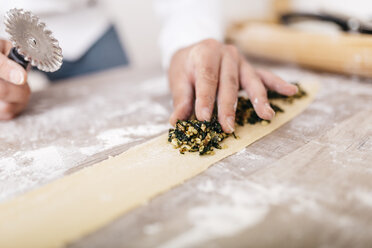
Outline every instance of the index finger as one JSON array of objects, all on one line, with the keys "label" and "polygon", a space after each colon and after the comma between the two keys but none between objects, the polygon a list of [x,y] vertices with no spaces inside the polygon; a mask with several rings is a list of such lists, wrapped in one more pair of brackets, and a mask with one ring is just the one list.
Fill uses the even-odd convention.
[{"label": "index finger", "polygon": [[218,100],[217,98],[218,106],[218,118],[220,123],[222,127],[225,132],[230,133],[234,132],[235,118],[235,113],[237,104],[237,100],[239,88],[239,55],[236,49],[232,47],[227,47],[227,52],[223,56],[221,64],[220,75],[220,80],[218,88]]},{"label": "index finger", "polygon": [[212,115],[213,110],[216,97],[216,93],[219,79],[219,75],[220,63],[221,57],[219,53],[212,49],[206,49],[204,50],[200,49],[195,62],[195,95],[196,99],[195,104],[195,111],[197,119],[201,121],[205,120],[209,121]]},{"label": "index finger", "polygon": [[169,76],[169,77],[173,99],[173,105],[174,109],[172,114],[169,120],[173,126],[179,120],[186,120],[190,116],[192,112],[193,102],[193,89],[191,84],[188,79],[184,73],[179,73],[175,75],[173,74]]},{"label": "index finger", "polygon": [[259,117],[266,120],[269,120],[273,118],[275,114],[274,110],[271,107],[268,100],[267,95],[266,89],[261,79],[259,78],[254,70],[249,63],[242,57],[241,63],[240,78],[242,87],[248,94],[249,98],[253,105],[254,109]]}]

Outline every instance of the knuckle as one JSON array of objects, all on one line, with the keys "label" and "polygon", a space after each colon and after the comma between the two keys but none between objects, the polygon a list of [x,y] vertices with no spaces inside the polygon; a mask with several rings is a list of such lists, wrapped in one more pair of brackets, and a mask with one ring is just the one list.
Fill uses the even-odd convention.
[{"label": "knuckle", "polygon": [[266,92],[248,90],[247,92],[250,99],[257,99],[257,101],[262,102],[266,99],[267,99],[267,97]]},{"label": "knuckle", "polygon": [[18,87],[14,89],[14,95],[16,95],[18,101],[21,102],[28,102],[29,99],[31,95],[31,90],[27,83],[25,84],[20,86],[16,86]]},{"label": "knuckle", "polygon": [[1,104],[0,108],[0,112],[4,114],[11,114],[13,110],[12,106],[10,104],[6,103],[2,104]]},{"label": "knuckle", "polygon": [[0,120],[10,120],[14,118],[15,118],[15,114],[11,113],[7,113],[3,114],[0,113]]},{"label": "knuckle", "polygon": [[205,84],[213,86],[217,84],[218,80],[218,76],[215,72],[213,68],[208,66],[207,66],[200,68],[200,75],[199,75],[203,80],[203,81]]},{"label": "knuckle", "polygon": [[230,93],[233,92],[238,92],[239,88],[238,78],[237,76],[233,74],[228,74],[230,75],[226,75],[221,82],[221,93],[226,92]]},{"label": "knuckle", "polygon": [[219,46],[220,44],[220,42],[214,39],[213,39],[209,38],[211,39],[206,39],[200,42],[200,44],[210,47],[208,46]]},{"label": "knuckle", "polygon": [[239,86],[236,84],[228,84],[227,87],[226,93],[227,91],[229,95],[236,94],[236,96],[239,90]]},{"label": "knuckle", "polygon": [[222,113],[234,113],[234,104],[236,103],[230,100],[224,100],[226,101],[221,101],[221,103],[219,105],[220,108]]},{"label": "knuckle", "polygon": [[220,45],[221,44],[217,41],[213,39],[207,39],[198,43],[191,49],[191,53],[195,59],[195,56],[198,57],[200,56],[207,51],[214,50],[216,50]]},{"label": "knuckle", "polygon": [[0,68],[4,66],[5,66],[6,58],[2,56],[0,56]]},{"label": "knuckle", "polygon": [[198,62],[202,60],[202,58],[204,58],[206,54],[210,53],[211,48],[210,46],[205,44],[206,43],[200,43],[196,45],[190,50],[190,54],[191,58]]},{"label": "knuckle", "polygon": [[187,105],[190,104],[188,100],[178,96],[179,97],[174,96],[173,99],[173,105],[175,109],[178,109],[183,108]]},{"label": "knuckle", "polygon": [[261,68],[255,68],[257,74],[261,75],[267,73],[267,71]]},{"label": "knuckle", "polygon": [[31,94],[31,90],[29,86],[27,85],[26,85],[24,90],[25,94],[26,101],[27,100],[29,99]]},{"label": "knuckle", "polygon": [[200,92],[197,97],[198,98],[197,101],[198,104],[205,105],[205,104],[210,105],[208,104],[214,101],[214,96],[210,94],[209,94],[206,92]]},{"label": "knuckle", "polygon": [[235,104],[237,101],[237,94],[235,95],[230,94],[225,92],[224,94],[219,95],[218,100],[219,105],[223,106],[227,106],[227,108],[232,108]]},{"label": "knuckle", "polygon": [[12,43],[8,40],[4,40],[5,42],[5,46],[12,47]]},{"label": "knuckle", "polygon": [[9,87],[4,83],[0,83],[0,99],[7,97],[9,94]]},{"label": "knuckle", "polygon": [[234,110],[232,109],[234,108],[230,108],[224,107],[226,108],[221,108],[220,115],[226,117],[230,116],[234,116],[235,114]]},{"label": "knuckle", "polygon": [[239,51],[236,46],[229,44],[227,45],[225,45],[225,49],[232,55],[235,57],[233,58],[239,57]]},{"label": "knuckle", "polygon": [[11,42],[7,40],[1,39],[0,40],[0,44],[3,48],[3,46],[11,45]]},{"label": "knuckle", "polygon": [[238,84],[237,85],[238,80],[237,76],[233,74],[229,74],[228,76],[227,74],[226,81],[227,81],[229,86],[234,87],[233,89],[237,88]]},{"label": "knuckle", "polygon": [[194,61],[198,62],[202,56],[203,55],[201,55],[204,49],[204,47],[200,45],[197,45],[192,48],[191,49],[189,54],[189,58]]},{"label": "knuckle", "polygon": [[233,108],[229,108],[228,106],[218,106],[218,113],[219,119],[220,117],[223,121],[226,117],[232,116],[235,116],[235,113]]},{"label": "knuckle", "polygon": [[259,98],[259,101],[264,103],[268,101],[266,92],[258,92],[260,93],[256,93],[255,96],[258,100]]}]

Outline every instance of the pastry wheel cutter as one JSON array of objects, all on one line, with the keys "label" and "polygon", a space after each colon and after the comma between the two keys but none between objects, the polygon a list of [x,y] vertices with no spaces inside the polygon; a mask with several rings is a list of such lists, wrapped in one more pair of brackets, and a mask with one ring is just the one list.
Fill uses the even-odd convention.
[{"label": "pastry wheel cutter", "polygon": [[10,36],[10,40],[13,45],[8,57],[16,62],[26,69],[29,64],[36,67],[40,70],[47,72],[52,72],[56,71],[61,67],[63,58],[61,49],[57,40],[53,36],[51,31],[46,27],[45,23],[41,22],[39,18],[30,12],[22,9],[13,8],[7,12],[5,18],[5,22],[6,31]]}]

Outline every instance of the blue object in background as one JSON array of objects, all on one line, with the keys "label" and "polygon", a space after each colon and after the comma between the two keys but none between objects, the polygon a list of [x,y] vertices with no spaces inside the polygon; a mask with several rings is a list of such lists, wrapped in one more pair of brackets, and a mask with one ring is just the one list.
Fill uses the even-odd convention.
[{"label": "blue object in background", "polygon": [[95,72],[97,72],[116,67],[122,66],[129,65],[129,60],[125,52],[121,43],[117,32],[114,26],[111,26],[104,34],[79,60],[75,61],[68,61],[64,60],[62,66],[58,71],[51,73],[46,73],[49,80],[54,81],[65,79]]}]

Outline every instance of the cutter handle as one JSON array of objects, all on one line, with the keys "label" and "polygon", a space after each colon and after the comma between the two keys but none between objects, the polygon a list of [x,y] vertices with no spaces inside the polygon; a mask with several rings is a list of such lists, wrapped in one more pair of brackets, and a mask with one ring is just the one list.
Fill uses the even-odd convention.
[{"label": "cutter handle", "polygon": [[23,56],[18,53],[16,48],[14,46],[10,51],[9,56],[8,54],[8,58],[9,58],[19,64],[26,70],[29,64],[29,62],[25,60]]}]

